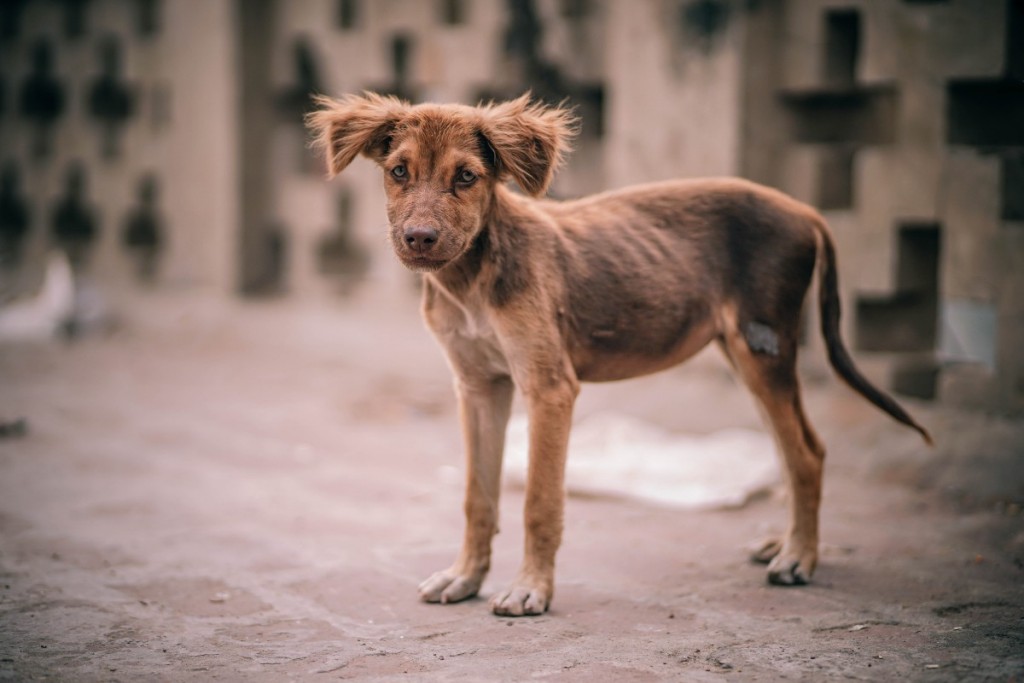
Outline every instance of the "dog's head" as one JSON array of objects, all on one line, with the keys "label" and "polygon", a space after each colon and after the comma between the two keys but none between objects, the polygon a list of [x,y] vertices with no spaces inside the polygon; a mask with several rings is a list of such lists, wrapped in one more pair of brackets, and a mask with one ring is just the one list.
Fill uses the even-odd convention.
[{"label": "dog's head", "polygon": [[433,272],[456,260],[470,247],[480,230],[491,205],[495,184],[511,178],[530,196],[544,195],[574,133],[575,119],[569,111],[530,102],[529,94],[508,102],[477,107],[427,104],[412,106],[397,99],[368,93],[361,96],[350,95],[338,100],[319,96],[318,109],[307,117],[307,123],[325,153],[330,177],[340,173],[360,153],[376,162],[383,169],[392,244],[400,260],[412,270]]}]

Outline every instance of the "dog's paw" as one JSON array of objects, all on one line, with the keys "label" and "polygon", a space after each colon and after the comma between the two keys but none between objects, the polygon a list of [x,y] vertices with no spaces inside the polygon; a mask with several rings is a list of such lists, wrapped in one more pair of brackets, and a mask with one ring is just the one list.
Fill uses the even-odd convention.
[{"label": "dog's paw", "polygon": [[424,581],[419,585],[418,590],[421,599],[426,602],[446,604],[460,601],[474,596],[478,593],[482,583],[482,577],[461,575],[449,569],[437,572]]},{"label": "dog's paw", "polygon": [[492,598],[490,604],[494,614],[502,616],[521,616],[540,615],[547,611],[550,603],[551,593],[550,589],[534,585],[516,583]]},{"label": "dog's paw", "polygon": [[767,574],[768,582],[774,585],[793,586],[809,584],[816,565],[817,553],[813,550],[807,550],[800,552],[783,547],[769,563]]}]

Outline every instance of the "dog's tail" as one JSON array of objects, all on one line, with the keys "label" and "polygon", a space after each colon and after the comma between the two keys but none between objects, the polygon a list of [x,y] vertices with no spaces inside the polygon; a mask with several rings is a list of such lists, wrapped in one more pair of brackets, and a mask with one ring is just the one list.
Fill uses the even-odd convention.
[{"label": "dog's tail", "polygon": [[830,363],[839,376],[852,388],[873,404],[901,423],[917,431],[929,446],[934,444],[932,438],[927,430],[911,417],[909,413],[890,396],[876,387],[858,370],[844,345],[840,332],[840,301],[838,291],[838,276],[834,243],[829,230],[822,218],[815,216],[814,223],[820,239],[818,261],[821,329],[826,345]]}]

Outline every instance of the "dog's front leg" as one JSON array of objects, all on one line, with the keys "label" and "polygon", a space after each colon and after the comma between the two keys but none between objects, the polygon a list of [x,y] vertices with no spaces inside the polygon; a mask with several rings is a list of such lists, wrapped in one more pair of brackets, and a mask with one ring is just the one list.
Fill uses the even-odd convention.
[{"label": "dog's front leg", "polygon": [[517,577],[511,586],[491,599],[491,605],[495,614],[513,616],[541,614],[547,610],[553,594],[555,556],[561,541],[565,495],[564,481],[566,454],[575,398],[578,392],[578,383],[573,379],[558,379],[543,388],[524,387],[528,405],[529,431],[529,461],[524,515],[525,529],[524,559]]},{"label": "dog's front leg", "polygon": [[458,380],[456,386],[463,428],[466,456],[465,533],[461,551],[453,566],[436,573],[419,585],[420,596],[424,601],[446,603],[459,601],[476,595],[490,567],[491,541],[497,530],[499,493],[505,434],[515,387],[509,378],[486,380]]}]

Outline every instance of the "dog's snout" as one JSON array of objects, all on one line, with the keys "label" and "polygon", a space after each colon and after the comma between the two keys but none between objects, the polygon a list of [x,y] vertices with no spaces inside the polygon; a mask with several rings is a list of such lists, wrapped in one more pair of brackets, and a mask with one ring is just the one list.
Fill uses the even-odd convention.
[{"label": "dog's snout", "polygon": [[404,234],[404,238],[408,247],[414,251],[419,252],[425,252],[429,250],[437,243],[438,235],[437,231],[433,228],[425,226],[413,226],[405,229]]}]

